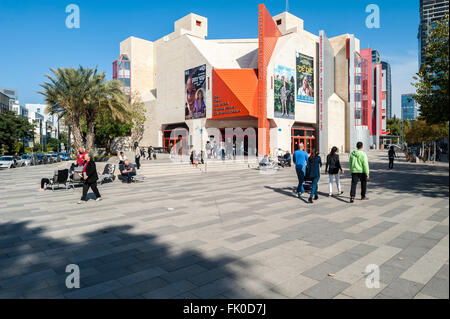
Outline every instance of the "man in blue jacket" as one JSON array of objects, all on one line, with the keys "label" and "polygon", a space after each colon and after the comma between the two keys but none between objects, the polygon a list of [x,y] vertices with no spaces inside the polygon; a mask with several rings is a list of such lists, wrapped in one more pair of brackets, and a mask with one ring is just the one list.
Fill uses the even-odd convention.
[{"label": "man in blue jacket", "polygon": [[296,171],[298,178],[299,183],[298,184],[296,191],[296,195],[300,198],[304,193],[303,181],[305,176],[306,171],[306,167],[308,160],[308,156],[307,152],[304,151],[304,146],[301,142],[298,148],[294,153],[293,156],[293,161],[295,164]]}]

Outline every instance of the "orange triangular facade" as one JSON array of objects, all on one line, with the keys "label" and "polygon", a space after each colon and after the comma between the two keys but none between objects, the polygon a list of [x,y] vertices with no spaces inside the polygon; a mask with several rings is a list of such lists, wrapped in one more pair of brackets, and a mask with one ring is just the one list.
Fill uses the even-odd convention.
[{"label": "orange triangular facade", "polygon": [[213,119],[224,118],[247,116],[252,116],[257,117],[257,110],[258,86],[257,71],[253,69],[213,69]]}]

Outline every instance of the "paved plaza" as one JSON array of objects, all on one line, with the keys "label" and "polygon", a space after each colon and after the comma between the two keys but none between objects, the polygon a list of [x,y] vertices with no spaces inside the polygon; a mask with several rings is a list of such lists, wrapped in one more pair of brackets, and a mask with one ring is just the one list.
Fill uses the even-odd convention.
[{"label": "paved plaza", "polygon": [[[387,151],[369,151],[371,172],[368,188],[369,201],[360,201],[358,196],[354,204],[349,204],[350,175],[348,169],[348,154],[341,155],[345,173],[342,180],[344,196],[328,198],[328,176],[323,173],[319,185],[319,200],[311,204],[295,197],[292,191],[298,182],[294,168],[281,169],[273,174],[262,174],[257,170],[248,168],[211,170],[206,173],[192,167],[170,171],[170,165],[158,164],[164,174],[152,175],[152,169],[157,163],[145,160],[140,171],[147,177],[143,183],[124,184],[116,182],[98,186],[104,201],[96,202],[91,192],[88,203],[77,205],[82,188],[38,192],[40,178],[52,175],[55,165],[29,167],[0,171],[0,298],[449,298],[449,163],[425,164],[406,163],[403,157],[396,161],[394,170],[387,170]],[[80,268],[81,288],[68,289],[65,284],[68,264],[77,264]],[[366,283],[366,267],[372,264],[379,266],[379,288],[367,288]]]}]

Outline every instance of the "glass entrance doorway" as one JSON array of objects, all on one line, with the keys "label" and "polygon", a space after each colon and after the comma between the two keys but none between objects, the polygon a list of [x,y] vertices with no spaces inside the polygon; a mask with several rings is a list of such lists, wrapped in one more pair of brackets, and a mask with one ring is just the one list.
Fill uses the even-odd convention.
[{"label": "glass entrance doorway", "polygon": [[315,129],[306,127],[304,127],[298,128],[294,127],[292,128],[291,139],[291,148],[292,153],[296,150],[297,150],[300,144],[303,143],[305,150],[308,154],[309,155],[311,154],[312,150],[316,149],[316,144]]},{"label": "glass entrance doorway", "polygon": [[[179,154],[177,155],[182,155],[183,149],[188,151],[188,130],[183,128],[179,129],[169,130],[163,130],[163,148],[165,153],[170,153],[175,152]],[[174,135],[177,138],[173,139]]]}]

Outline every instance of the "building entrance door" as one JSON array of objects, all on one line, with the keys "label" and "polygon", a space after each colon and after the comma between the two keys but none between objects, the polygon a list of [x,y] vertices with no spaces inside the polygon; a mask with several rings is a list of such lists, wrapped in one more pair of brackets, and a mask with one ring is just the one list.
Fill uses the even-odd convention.
[{"label": "building entrance door", "polygon": [[316,143],[315,130],[312,128],[307,128],[301,127],[303,128],[292,128],[292,133],[291,137],[292,141],[291,145],[292,147],[292,154],[297,149],[302,142],[304,146],[304,150],[310,155],[312,151],[316,148]]},{"label": "building entrance door", "polygon": [[[178,155],[182,155],[183,149],[186,151],[188,150],[188,129],[176,129],[174,130],[163,130],[163,144],[164,152],[169,153],[177,151]],[[175,135],[175,139],[173,138]]]}]

